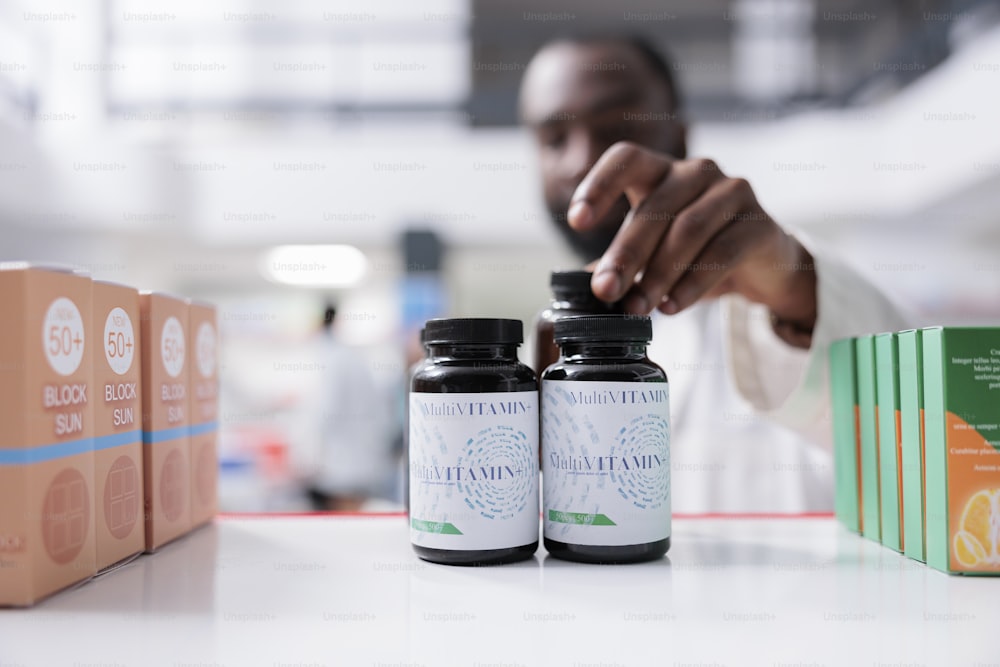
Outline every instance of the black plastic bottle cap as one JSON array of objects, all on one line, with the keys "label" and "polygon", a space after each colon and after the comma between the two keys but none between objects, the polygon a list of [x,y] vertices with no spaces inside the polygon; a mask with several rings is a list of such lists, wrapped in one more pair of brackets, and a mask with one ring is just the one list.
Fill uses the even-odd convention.
[{"label": "black plastic bottle cap", "polygon": [[552,271],[550,277],[550,286],[554,294],[559,296],[564,295],[576,295],[576,294],[589,295],[593,298],[591,287],[592,272],[581,270],[574,270],[570,271]]},{"label": "black plastic bottle cap", "polygon": [[563,318],[554,322],[554,339],[556,343],[595,341],[628,341],[649,342],[652,338],[652,324],[649,316],[609,314],[611,315],[589,315]]},{"label": "black plastic bottle cap", "polygon": [[429,345],[438,344],[457,344],[470,343],[493,344],[521,344],[523,340],[523,325],[520,320],[491,318],[452,318],[427,320],[424,330],[425,343]]},{"label": "black plastic bottle cap", "polygon": [[550,277],[550,286],[553,294],[557,300],[569,302],[583,308],[584,312],[603,313],[624,313],[623,301],[611,302],[606,302],[599,299],[594,294],[591,287],[592,272],[581,270],[571,271],[552,271]]}]

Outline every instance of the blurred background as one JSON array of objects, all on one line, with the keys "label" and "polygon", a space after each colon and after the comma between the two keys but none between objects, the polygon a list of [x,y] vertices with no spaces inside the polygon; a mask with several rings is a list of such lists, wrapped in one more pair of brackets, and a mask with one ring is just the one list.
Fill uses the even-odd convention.
[{"label": "blurred background", "polygon": [[[429,316],[491,315],[531,320],[548,300],[548,271],[576,266],[546,218],[531,139],[516,123],[516,92],[529,57],[545,41],[565,32],[642,33],[671,52],[691,127],[690,155],[713,157],[727,174],[748,177],[765,209],[779,222],[838,250],[859,269],[935,323],[995,323],[1000,315],[1000,10],[998,2],[926,0],[647,0],[610,3],[561,0],[432,0],[415,3],[388,0],[164,2],[0,1],[0,258],[75,263],[101,278],[212,301],[218,305],[222,342],[220,503],[229,511],[295,511],[312,507],[303,490],[322,453],[322,430],[366,425],[388,473],[364,495],[364,508],[399,507],[404,377],[417,352],[414,334]],[[369,410],[344,415],[318,403],[333,373],[364,393]],[[349,372],[322,355],[325,305],[335,305],[331,336],[351,360]]]}]

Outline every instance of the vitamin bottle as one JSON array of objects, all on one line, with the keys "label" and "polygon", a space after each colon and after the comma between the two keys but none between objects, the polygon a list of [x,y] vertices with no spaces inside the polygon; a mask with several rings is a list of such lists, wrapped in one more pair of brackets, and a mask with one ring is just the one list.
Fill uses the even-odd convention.
[{"label": "vitamin bottle", "polygon": [[538,547],[538,387],[535,373],[517,359],[517,348],[523,341],[523,325],[518,319],[433,319],[426,323],[424,336],[429,358],[412,376],[409,404],[409,440],[410,536],[416,555],[432,562],[460,565],[502,564],[531,557]]},{"label": "vitamin bottle", "polygon": [[561,319],[554,323],[554,338],[561,348],[561,358],[543,372],[541,418],[544,546],[552,557],[590,563],[625,563],[653,560],[667,553],[671,535],[669,386],[665,372],[646,357],[646,347],[653,335],[649,317],[625,315],[598,315]]},{"label": "vitamin bottle", "polygon": [[550,278],[550,285],[552,292],[552,301],[536,318],[533,366],[539,375],[559,358],[559,348],[553,340],[553,326],[556,321],[565,317],[582,315],[624,313],[621,302],[607,303],[600,300],[591,292],[592,272],[577,270],[575,271],[552,271]]}]

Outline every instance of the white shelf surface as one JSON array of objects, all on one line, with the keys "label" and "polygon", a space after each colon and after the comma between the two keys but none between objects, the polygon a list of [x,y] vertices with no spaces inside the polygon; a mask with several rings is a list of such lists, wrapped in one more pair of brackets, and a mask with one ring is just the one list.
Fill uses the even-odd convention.
[{"label": "white shelf surface", "polygon": [[600,566],[566,563],[547,557],[542,548],[531,561],[499,567],[459,568],[424,563],[412,554],[404,516],[226,517],[157,552],[26,610],[0,610],[0,666],[252,666],[354,665],[375,667],[466,666],[608,667],[714,665],[786,667],[793,665],[938,665],[978,667],[1000,664],[1000,578],[946,576],[851,534],[829,518],[677,518],[669,557],[653,563],[627,566]]}]

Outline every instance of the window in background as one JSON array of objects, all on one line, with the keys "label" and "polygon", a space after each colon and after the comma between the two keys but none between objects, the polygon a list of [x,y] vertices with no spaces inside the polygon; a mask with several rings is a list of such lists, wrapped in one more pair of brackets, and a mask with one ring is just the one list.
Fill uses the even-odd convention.
[{"label": "window in background", "polygon": [[[147,3],[125,0],[108,2],[107,25],[108,61],[128,63],[128,67],[107,72],[108,109],[114,114],[161,111],[195,111],[322,112],[336,115],[375,112],[395,113],[458,110],[466,99],[469,87],[467,23],[470,14],[466,0],[439,0],[416,4],[377,0],[342,0],[334,3],[231,0],[213,4],[187,0],[160,4],[152,11]],[[226,76],[205,76],[224,72]]]}]

